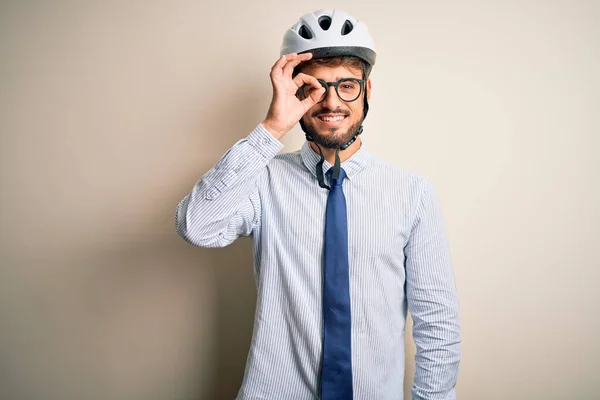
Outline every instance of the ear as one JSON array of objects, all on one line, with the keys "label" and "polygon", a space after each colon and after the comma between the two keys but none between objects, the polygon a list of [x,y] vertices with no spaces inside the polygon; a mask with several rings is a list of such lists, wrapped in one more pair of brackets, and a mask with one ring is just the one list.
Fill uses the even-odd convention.
[{"label": "ear", "polygon": [[370,101],[371,97],[372,86],[371,83],[371,78],[368,78],[367,83],[367,100]]}]

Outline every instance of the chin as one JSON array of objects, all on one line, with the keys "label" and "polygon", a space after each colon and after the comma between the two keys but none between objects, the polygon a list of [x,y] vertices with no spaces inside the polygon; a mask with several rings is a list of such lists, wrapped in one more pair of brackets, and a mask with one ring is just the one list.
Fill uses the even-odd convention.
[{"label": "chin", "polygon": [[350,132],[347,130],[343,130],[340,128],[336,128],[332,132],[331,128],[321,130],[313,130],[313,136],[317,142],[319,144],[328,148],[335,148],[339,147],[349,141],[354,135],[354,131]]},{"label": "chin", "polygon": [[308,123],[304,123],[306,129],[314,138],[316,143],[323,147],[334,149],[337,148],[346,143],[352,138],[357,131],[362,121],[356,121],[353,123],[350,116],[348,116],[338,121],[323,121],[318,118],[311,118]]}]

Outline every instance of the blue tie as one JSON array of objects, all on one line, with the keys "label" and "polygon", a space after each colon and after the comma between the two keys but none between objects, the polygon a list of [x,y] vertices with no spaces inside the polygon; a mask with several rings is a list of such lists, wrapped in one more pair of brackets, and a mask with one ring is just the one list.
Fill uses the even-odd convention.
[{"label": "blue tie", "polygon": [[[338,179],[331,179],[331,188],[327,201],[326,212],[324,262],[323,308],[324,323],[323,354],[321,385],[322,400],[351,400],[353,396],[351,357],[351,318],[349,284],[348,240],[347,227],[346,201],[342,188],[342,183],[346,175],[342,168]],[[331,176],[333,167],[326,173]]]}]

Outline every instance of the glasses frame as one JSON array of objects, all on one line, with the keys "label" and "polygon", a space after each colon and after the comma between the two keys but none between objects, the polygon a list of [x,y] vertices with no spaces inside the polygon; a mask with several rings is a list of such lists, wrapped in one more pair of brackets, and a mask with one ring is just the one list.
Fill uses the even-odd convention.
[{"label": "glasses frame", "polygon": [[[317,79],[320,84],[325,88],[325,92],[322,99],[317,104],[321,103],[326,100],[328,92],[330,87],[334,87],[337,95],[340,100],[347,103],[354,102],[360,97],[364,90],[365,79],[351,78],[343,78],[339,80],[334,82],[327,82],[321,79]],[[346,100],[341,97],[339,93],[339,85],[349,81],[356,82],[359,84],[360,89],[357,95],[354,99],[350,100]],[[305,92],[305,88],[312,86],[305,83],[299,90],[303,98],[306,98]]]}]

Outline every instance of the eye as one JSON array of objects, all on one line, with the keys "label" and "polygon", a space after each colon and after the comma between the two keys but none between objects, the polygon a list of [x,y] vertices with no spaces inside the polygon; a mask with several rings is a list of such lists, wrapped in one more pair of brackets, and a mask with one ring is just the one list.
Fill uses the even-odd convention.
[{"label": "eye", "polygon": [[341,90],[346,91],[355,91],[359,87],[357,82],[351,81],[343,81],[339,86]]}]

